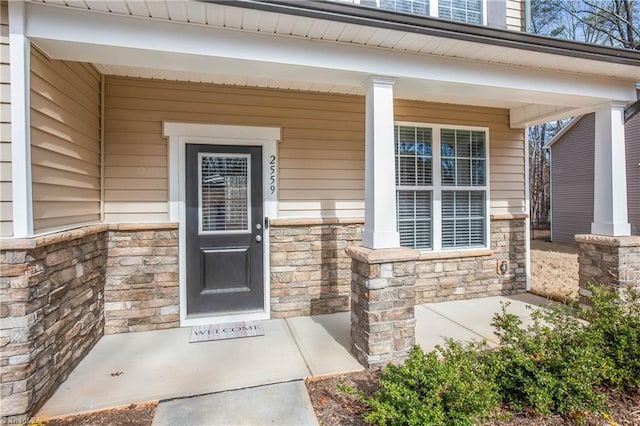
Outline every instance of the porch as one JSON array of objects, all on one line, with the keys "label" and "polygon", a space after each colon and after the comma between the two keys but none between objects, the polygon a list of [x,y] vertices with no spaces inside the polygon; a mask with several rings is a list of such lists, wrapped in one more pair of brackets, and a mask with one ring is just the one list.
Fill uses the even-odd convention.
[{"label": "porch", "polygon": [[[264,321],[265,336],[188,344],[190,328],[183,328],[111,335],[103,337],[63,383],[38,413],[37,417],[51,417],[98,410],[138,403],[178,398],[355,371],[363,368],[350,353],[351,342],[349,312]],[[541,306],[547,304],[545,299],[529,294],[520,294],[450,302],[416,305],[416,341],[424,350],[429,351],[449,338],[462,342],[487,340],[490,345],[498,343],[490,325],[493,314],[499,311],[501,302],[510,302],[509,310],[525,320],[530,316],[526,305]]]}]

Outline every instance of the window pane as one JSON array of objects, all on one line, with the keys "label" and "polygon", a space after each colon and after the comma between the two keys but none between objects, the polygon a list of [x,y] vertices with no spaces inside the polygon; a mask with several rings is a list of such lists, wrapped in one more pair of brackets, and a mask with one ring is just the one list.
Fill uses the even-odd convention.
[{"label": "window pane", "polygon": [[403,126],[396,126],[395,131],[396,175],[396,185],[403,186],[427,186],[432,185],[432,129],[428,128],[419,128]]},{"label": "window pane", "polygon": [[486,242],[485,227],[486,222],[485,211],[485,191],[442,191],[442,244],[443,248],[457,248],[485,246]]},{"label": "window pane", "polygon": [[442,186],[484,186],[486,183],[485,137],[484,132],[463,130],[443,129],[441,132],[441,164]]},{"label": "window pane", "polygon": [[398,12],[418,15],[427,16],[429,15],[429,0],[380,0],[380,8],[384,9]]},{"label": "window pane", "polygon": [[439,0],[438,9],[439,18],[476,24],[482,24],[482,0]]},{"label": "window pane", "polygon": [[199,212],[200,232],[207,232],[248,230],[249,167],[249,157],[241,155],[217,154],[201,154],[199,156],[199,168],[200,178],[199,191],[200,207]]},{"label": "window pane", "polygon": [[431,215],[432,203],[431,199],[432,195],[431,191],[417,191],[397,190],[397,197],[398,231],[400,235],[400,246],[418,249],[432,249],[432,219]]}]

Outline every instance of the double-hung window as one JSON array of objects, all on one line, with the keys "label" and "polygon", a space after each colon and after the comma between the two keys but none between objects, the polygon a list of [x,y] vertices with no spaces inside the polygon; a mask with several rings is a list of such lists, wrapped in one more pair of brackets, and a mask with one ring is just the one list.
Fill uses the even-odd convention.
[{"label": "double-hung window", "polygon": [[401,124],[395,126],[396,196],[398,229],[400,236],[400,246],[423,250],[440,250],[488,247],[488,184],[487,129]]},{"label": "double-hung window", "polygon": [[484,4],[485,0],[346,0],[356,4],[398,12],[422,16],[431,16],[443,19],[480,25],[484,24],[483,14]]}]

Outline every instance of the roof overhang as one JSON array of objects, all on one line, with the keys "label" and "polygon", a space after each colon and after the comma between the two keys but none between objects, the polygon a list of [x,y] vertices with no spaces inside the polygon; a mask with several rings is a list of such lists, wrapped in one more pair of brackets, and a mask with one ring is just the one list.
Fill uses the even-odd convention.
[{"label": "roof overhang", "polygon": [[[33,2],[26,4],[26,35],[53,58],[94,63],[103,73],[108,74],[355,94],[364,94],[362,83],[371,75],[396,77],[395,96],[399,98],[505,108],[510,109],[512,127],[522,127],[591,111],[603,103],[635,101],[635,84],[640,78],[640,66],[541,52],[450,37],[341,21],[326,15],[322,18],[296,15],[288,12],[236,7],[247,2],[237,2],[234,6],[196,2],[115,0],[109,3],[112,10],[97,11],[79,7],[59,6]],[[253,5],[265,6],[263,2],[249,2]],[[151,11],[150,6],[165,8]],[[93,4],[88,0],[81,4]]]}]

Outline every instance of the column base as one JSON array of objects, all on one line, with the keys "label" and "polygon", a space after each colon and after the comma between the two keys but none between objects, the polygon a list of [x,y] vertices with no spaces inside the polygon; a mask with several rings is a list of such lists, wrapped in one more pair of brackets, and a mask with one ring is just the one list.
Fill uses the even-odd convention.
[{"label": "column base", "polygon": [[595,235],[612,236],[631,236],[631,227],[630,223],[591,223],[591,233]]},{"label": "column base", "polygon": [[588,288],[591,284],[602,285],[618,290],[633,288],[640,290],[640,237],[634,236],[611,237],[598,235],[585,234],[575,236],[579,249],[579,289],[580,305],[589,306],[591,293]]},{"label": "column base", "polygon": [[415,343],[415,303],[416,299],[415,284],[416,280],[415,269],[415,262],[421,254],[416,250],[401,248],[374,250],[362,247],[349,247],[346,252],[352,259],[351,307],[351,334],[352,342],[351,351],[358,361],[369,370],[377,370],[383,368],[389,363],[400,363],[406,359],[410,349]]}]

